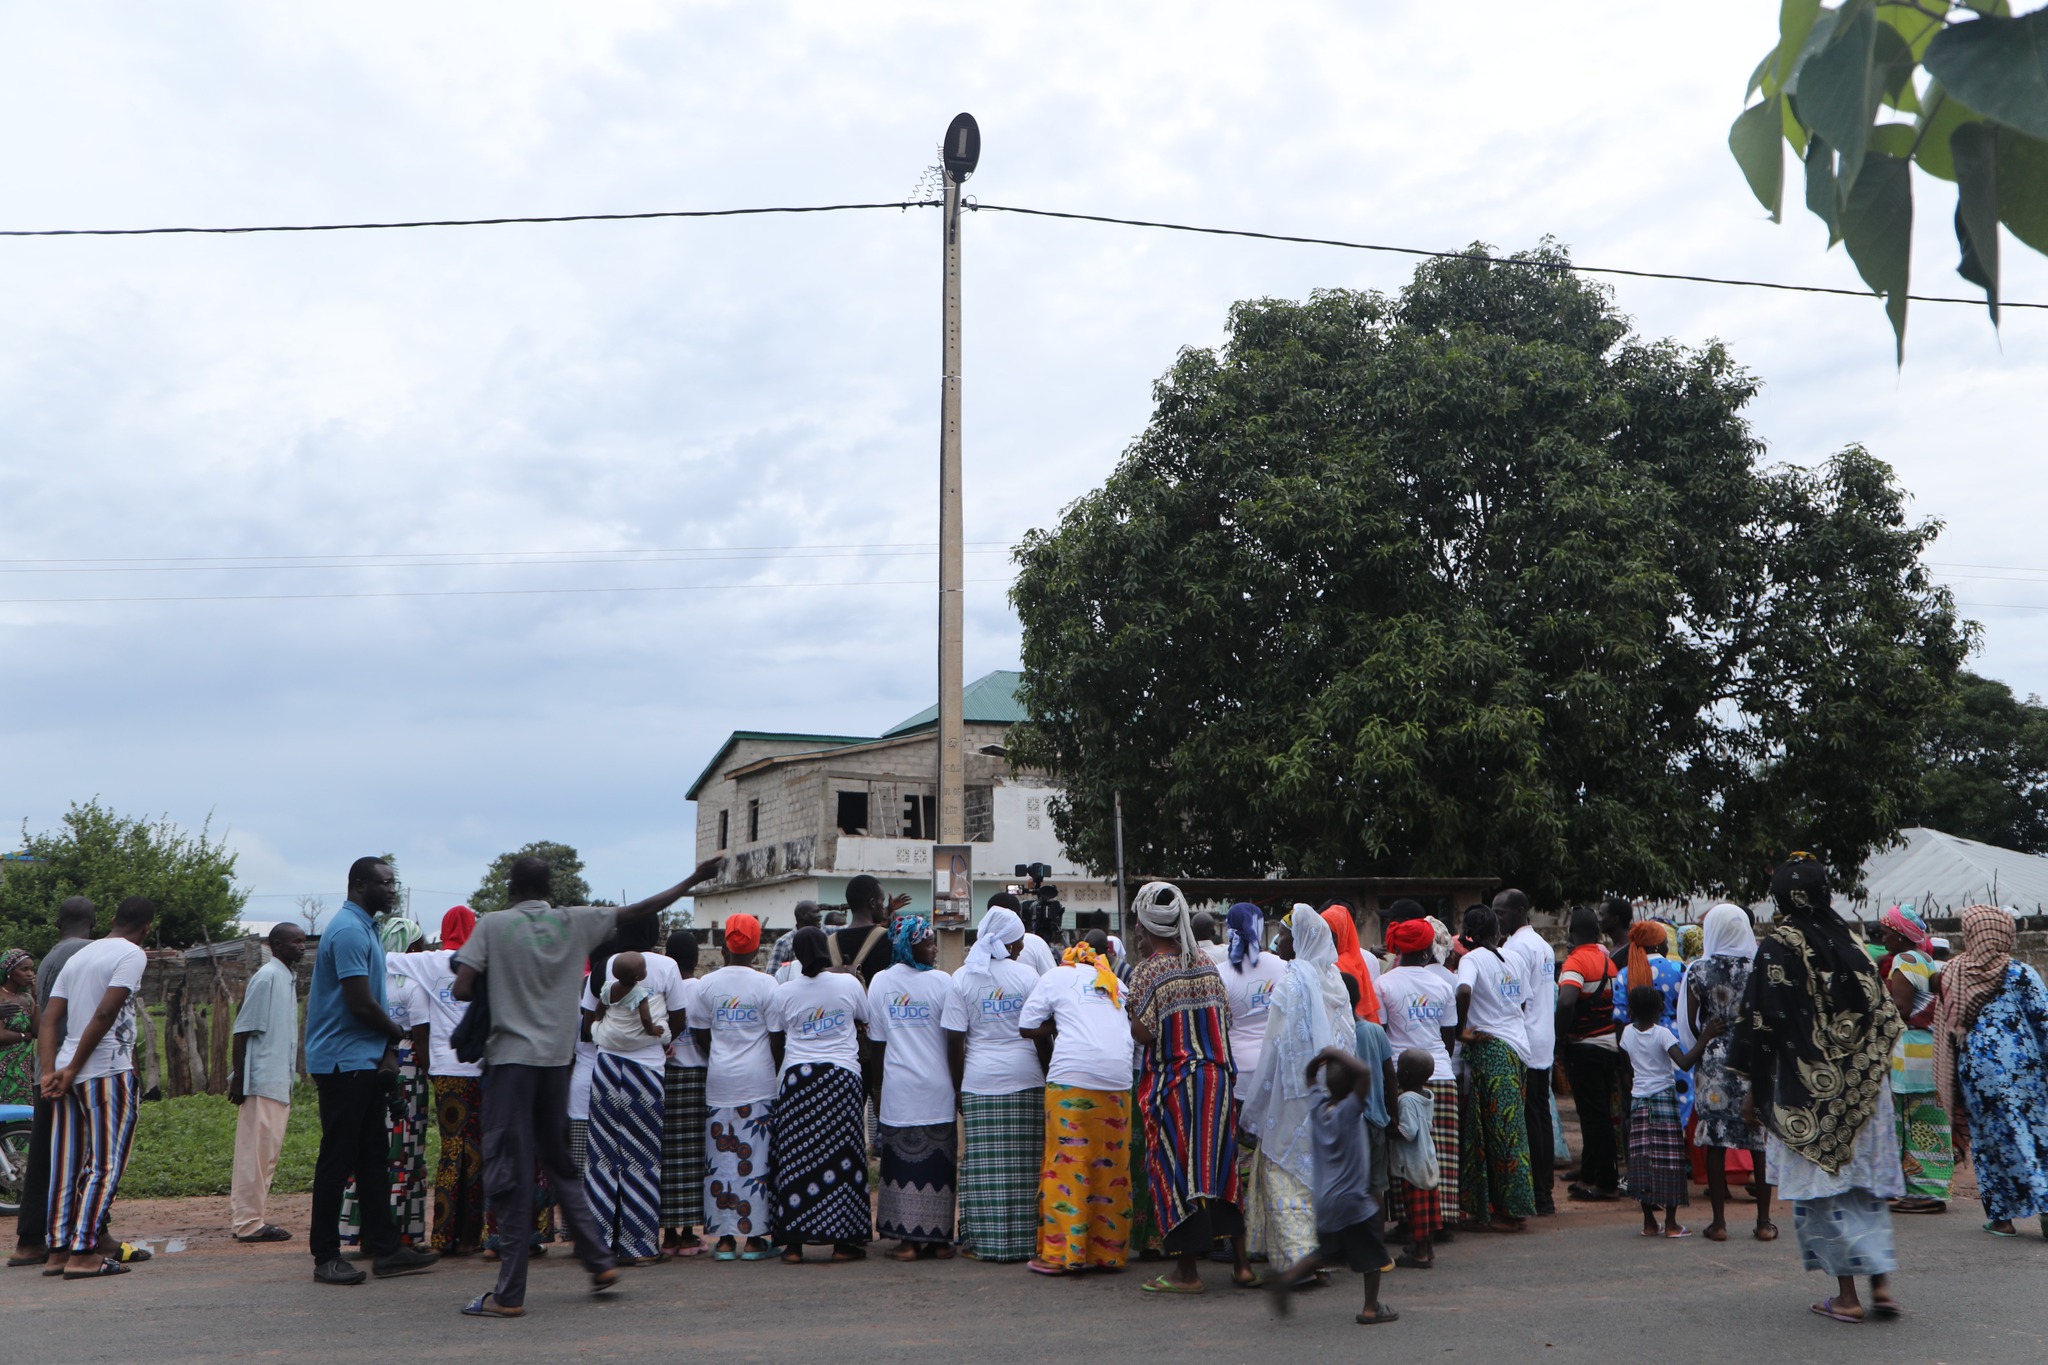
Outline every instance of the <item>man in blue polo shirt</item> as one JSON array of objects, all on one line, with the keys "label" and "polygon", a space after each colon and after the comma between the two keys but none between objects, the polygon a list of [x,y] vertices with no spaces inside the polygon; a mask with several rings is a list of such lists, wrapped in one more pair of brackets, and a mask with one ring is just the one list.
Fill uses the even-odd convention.
[{"label": "man in blue polo shirt", "polygon": [[439,1259],[437,1254],[402,1246],[390,1215],[387,1124],[388,1098],[397,1080],[396,1044],[404,1032],[386,1013],[386,958],[373,921],[396,904],[396,877],[390,865],[378,857],[356,859],[348,874],[348,900],[322,930],[306,1002],[306,1063],[318,1094],[321,1137],[313,1184],[310,1239],[318,1282],[354,1286],[367,1277],[340,1256],[339,1222],[345,1186],[354,1177],[361,1214],[361,1240],[378,1278],[423,1272]]}]

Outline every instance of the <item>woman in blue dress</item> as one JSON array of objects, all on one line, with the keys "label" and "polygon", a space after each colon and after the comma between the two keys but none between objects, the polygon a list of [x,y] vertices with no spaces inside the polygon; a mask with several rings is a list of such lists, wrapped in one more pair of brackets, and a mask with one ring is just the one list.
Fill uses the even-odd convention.
[{"label": "woman in blue dress", "polygon": [[2015,1236],[2014,1218],[2041,1217],[2043,1235],[2048,1237],[2048,991],[2036,970],[2011,958],[2017,927],[2012,915],[1997,907],[1978,905],[1963,914],[1964,952],[1944,968],[1935,1036],[1937,1082],[1953,1122],[1957,1158],[1970,1152],[1987,1218],[1984,1230],[1998,1236]]}]

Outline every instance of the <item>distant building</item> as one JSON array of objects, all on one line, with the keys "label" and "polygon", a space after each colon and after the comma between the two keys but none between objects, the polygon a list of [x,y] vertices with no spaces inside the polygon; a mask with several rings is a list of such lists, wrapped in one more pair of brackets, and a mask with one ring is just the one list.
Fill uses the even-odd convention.
[{"label": "distant building", "polygon": [[[697,804],[697,853],[700,860],[724,852],[729,860],[717,883],[696,889],[697,923],[708,927],[739,911],[779,928],[790,926],[796,900],[843,904],[846,881],[864,872],[878,877],[889,894],[909,893],[912,912],[930,914],[936,807],[936,707],[932,707],[873,737],[737,730],[723,743],[686,795]],[[1010,726],[1025,717],[1015,696],[1022,674],[998,670],[964,689],[966,836],[973,843],[976,917],[989,896],[1015,883],[1017,864],[1047,863],[1069,912],[1115,910],[1114,880],[1090,876],[1066,858],[1054,833],[1047,802],[1061,791],[1041,774],[1012,771],[1006,758],[981,752],[1003,744]]]}]

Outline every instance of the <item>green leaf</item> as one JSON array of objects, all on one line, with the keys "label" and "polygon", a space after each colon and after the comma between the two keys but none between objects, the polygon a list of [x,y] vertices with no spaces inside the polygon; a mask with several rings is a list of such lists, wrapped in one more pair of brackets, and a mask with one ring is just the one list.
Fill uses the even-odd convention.
[{"label": "green leaf", "polygon": [[1830,248],[1842,238],[1838,208],[1837,183],[1834,174],[1832,153],[1825,140],[1817,134],[1810,138],[1805,161],[1805,205],[1828,226]]},{"label": "green leaf", "polygon": [[1782,222],[1783,149],[1780,141],[1783,123],[1779,97],[1773,97],[1743,111],[1731,126],[1728,139],[1730,149],[1754,194],[1769,212],[1774,222]]},{"label": "green leaf", "polygon": [[[1783,89],[1794,79],[1821,12],[1819,0],[1781,0],[1780,27],[1780,42],[1773,56],[1774,64],[1773,76],[1777,85]],[[1832,12],[1828,16],[1828,28],[1832,28],[1835,16]]]},{"label": "green leaf", "polygon": [[[1906,42],[1913,61],[1917,63],[1924,59],[1925,50],[1931,40],[1945,25],[1942,17],[1916,5],[1892,3],[1881,6],[1878,11],[1879,22],[1894,30]],[[1947,7],[1947,0],[1933,0],[1933,7],[1945,11]]]},{"label": "green leaf", "polygon": [[[1794,53],[1789,67],[1782,67],[1778,73],[1779,82],[1786,94],[1796,94],[1800,73],[1808,59],[1828,44],[1835,32],[1840,15],[1839,9],[1825,9],[1819,12],[1809,29],[1805,38]],[[1782,64],[1785,50],[1781,45],[1779,57]]]},{"label": "green leaf", "polygon": [[1928,71],[1982,115],[2036,137],[2048,137],[2048,7],[2015,19],[1986,17],[1947,28],[1929,44],[1925,62]]},{"label": "green leaf", "polygon": [[1828,44],[1806,59],[1798,72],[1799,115],[1811,130],[1837,150],[1839,159],[1836,175],[1845,188],[1853,188],[1866,153],[1869,130],[1882,93],[1873,57],[1877,24],[1870,0],[1848,0]]},{"label": "green leaf", "polygon": [[1868,154],[1864,171],[1846,195],[1841,212],[1842,239],[1864,282],[1884,297],[1897,342],[1898,363],[1902,364],[1909,280],[1912,218],[1911,165],[1901,158],[1880,153]]},{"label": "green leaf", "polygon": [[1917,135],[1915,125],[1900,123],[1884,123],[1876,125],[1871,131],[1869,150],[1903,158],[1912,154]]},{"label": "green leaf", "polygon": [[1767,74],[1772,67],[1776,56],[1775,49],[1762,58],[1754,70],[1745,91],[1744,100],[1755,94],[1763,87]]},{"label": "green leaf", "polygon": [[1797,155],[1803,159],[1806,154],[1809,138],[1808,131],[1798,118],[1792,97],[1787,95],[1780,98],[1783,115],[1783,133]]},{"label": "green leaf", "polygon": [[1930,84],[1917,125],[1919,146],[1914,159],[1922,170],[1939,178],[1952,181],[1956,178],[1949,142],[1956,128],[1979,116],[1962,101],[1935,81]]},{"label": "green leaf", "polygon": [[2035,250],[2048,255],[2048,140],[2035,139],[2008,128],[1999,130],[1997,170],[1999,217],[2016,238]]},{"label": "green leaf", "polygon": [[1961,251],[1958,273],[1968,281],[1985,289],[1993,326],[1998,325],[1999,262],[1997,150],[2000,131],[1988,123],[1971,122],[1957,129],[1952,138],[1952,152],[1959,191],[1954,223]]},{"label": "green leaf", "polygon": [[1908,42],[1893,27],[1879,22],[1875,32],[1873,48],[1874,74],[1881,91],[1881,103],[1908,113],[1917,111],[1918,103],[1911,83],[1917,64]]}]

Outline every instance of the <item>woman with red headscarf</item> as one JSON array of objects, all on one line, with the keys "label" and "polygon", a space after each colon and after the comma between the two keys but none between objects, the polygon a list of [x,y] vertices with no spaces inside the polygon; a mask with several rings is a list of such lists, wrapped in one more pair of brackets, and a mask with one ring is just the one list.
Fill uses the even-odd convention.
[{"label": "woman with red headscarf", "polygon": [[485,1231],[481,1137],[481,1065],[459,1060],[449,1042],[454,1030],[467,1013],[469,1003],[453,998],[454,954],[469,940],[478,918],[467,905],[456,905],[444,914],[437,951],[390,954],[386,960],[389,973],[410,978],[420,986],[427,1000],[428,1070],[440,1140],[440,1153],[435,1175],[431,1246],[445,1255],[469,1255],[483,1246]]},{"label": "woman with red headscarf", "polygon": [[1382,1010],[1375,986],[1373,975],[1362,951],[1358,931],[1350,909],[1339,902],[1322,911],[1322,917],[1329,926],[1338,951],[1338,964],[1341,972],[1356,983],[1359,993],[1354,1015],[1358,1018],[1383,1025]]}]

